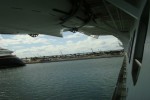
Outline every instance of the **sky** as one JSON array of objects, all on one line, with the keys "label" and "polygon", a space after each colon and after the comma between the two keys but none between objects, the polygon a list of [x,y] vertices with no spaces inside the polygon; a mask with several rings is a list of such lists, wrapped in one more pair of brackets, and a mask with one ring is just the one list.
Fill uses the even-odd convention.
[{"label": "sky", "polygon": [[[75,32],[77,33],[67,32],[63,32],[63,38],[59,37],[56,37],[47,35],[43,35],[41,34],[34,38],[26,34],[24,35],[0,35],[0,47],[14,51],[14,53],[12,54],[16,55],[21,58],[30,57],[48,56],[55,55],[60,55],[61,53],[65,54],[82,53],[96,51],[105,51],[114,50],[123,49],[121,45],[123,44],[115,37],[111,35],[99,36],[97,39],[90,36],[84,35],[83,33]],[[92,51],[91,49],[92,47]]]}]

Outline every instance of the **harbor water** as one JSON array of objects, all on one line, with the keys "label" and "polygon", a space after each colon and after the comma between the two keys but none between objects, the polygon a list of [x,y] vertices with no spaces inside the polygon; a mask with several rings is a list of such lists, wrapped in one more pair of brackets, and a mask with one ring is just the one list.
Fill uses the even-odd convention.
[{"label": "harbor water", "polygon": [[24,67],[15,68],[7,69],[0,69],[0,100],[111,100],[116,83],[123,59],[122,57],[115,57],[113,58],[89,59],[85,60],[67,61],[61,62],[41,63],[33,64],[29,64]]}]

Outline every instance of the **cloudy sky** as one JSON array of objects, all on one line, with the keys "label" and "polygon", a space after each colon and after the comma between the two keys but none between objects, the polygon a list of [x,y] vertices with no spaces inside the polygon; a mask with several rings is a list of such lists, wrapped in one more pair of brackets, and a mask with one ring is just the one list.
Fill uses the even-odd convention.
[{"label": "cloudy sky", "polygon": [[64,32],[63,34],[63,38],[50,36],[46,35],[40,35],[37,37],[33,38],[28,35],[0,35],[0,47],[8,49],[14,51],[13,55],[14,54],[17,55],[19,57],[30,57],[41,56],[56,55],[60,54],[61,51],[64,54],[78,53],[91,52],[91,47],[93,50],[94,51],[98,51],[113,50],[122,49],[121,45],[120,47],[121,42],[116,38],[113,36],[109,35],[105,36],[101,36],[97,39],[90,36],[87,36],[81,33],[77,32],[78,33]]}]

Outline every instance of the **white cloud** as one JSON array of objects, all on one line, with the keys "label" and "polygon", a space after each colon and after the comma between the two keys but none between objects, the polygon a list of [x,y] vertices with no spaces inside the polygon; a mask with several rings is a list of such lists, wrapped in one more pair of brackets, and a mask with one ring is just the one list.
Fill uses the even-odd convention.
[{"label": "white cloud", "polygon": [[0,40],[3,39],[3,38],[0,34]]},{"label": "white cloud", "polygon": [[1,38],[0,43],[1,41],[2,46],[6,47],[10,45],[14,45],[27,44],[37,44],[38,43],[49,44],[49,43],[48,39],[44,38],[40,38],[42,37],[44,36],[42,36],[34,38],[28,35],[15,35],[10,38],[6,38],[6,39],[2,37]]},{"label": "white cloud", "polygon": [[[77,37],[81,35],[81,36],[84,34],[75,33],[72,37],[71,39],[69,34],[67,38],[67,39],[65,37],[64,40],[65,42],[62,44],[53,44],[48,42],[52,41],[55,42],[59,41],[59,39],[57,40],[52,38],[48,39],[44,38],[46,37],[41,35],[39,37],[35,38],[33,38],[27,35],[17,35],[11,38],[7,39],[2,39],[1,43],[6,43],[7,46],[14,45],[12,49],[16,50],[13,53],[20,57],[24,57],[39,56],[53,55],[57,55],[60,54],[60,50],[63,54],[76,53],[91,52],[91,47],[94,51],[103,50],[101,51],[107,50],[111,50],[122,49],[119,44],[121,42],[118,39],[112,36],[101,36],[97,39],[91,37],[87,37],[82,40],[74,42],[73,40],[77,38]],[[42,45],[36,46],[33,45],[28,48],[23,46],[25,45],[23,44],[33,44],[35,43],[43,43]],[[67,40],[68,39],[69,36],[69,40]],[[3,44],[2,48],[4,46]],[[18,45],[19,44],[21,45]]]},{"label": "white cloud", "polygon": [[84,34],[78,32],[74,33],[69,32],[72,33],[67,36],[63,36],[63,38],[70,39],[78,38],[84,36]]}]

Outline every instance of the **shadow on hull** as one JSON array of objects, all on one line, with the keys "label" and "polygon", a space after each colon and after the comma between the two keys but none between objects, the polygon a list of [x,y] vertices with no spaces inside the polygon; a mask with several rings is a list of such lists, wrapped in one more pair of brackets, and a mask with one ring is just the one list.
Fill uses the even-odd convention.
[{"label": "shadow on hull", "polygon": [[18,67],[25,66],[25,63],[23,61],[16,57],[12,57],[8,58],[4,58],[0,59],[0,69],[11,68]]}]

